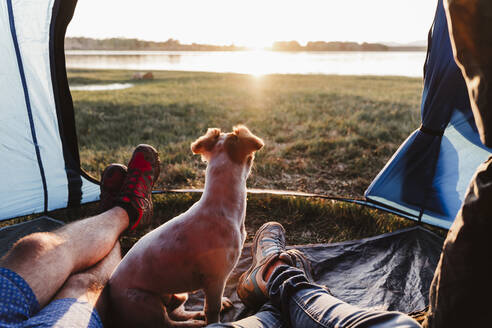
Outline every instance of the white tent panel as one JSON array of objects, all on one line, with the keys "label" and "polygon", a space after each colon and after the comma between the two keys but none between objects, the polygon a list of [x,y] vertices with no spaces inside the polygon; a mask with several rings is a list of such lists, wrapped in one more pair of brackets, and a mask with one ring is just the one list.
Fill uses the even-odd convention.
[{"label": "white tent panel", "polygon": [[82,177],[82,199],[81,203],[85,203],[89,202],[98,201],[100,197],[100,189],[99,185],[96,184],[86,179],[86,178]]},{"label": "white tent panel", "polygon": [[0,36],[0,56],[2,63],[0,70],[0,100],[1,108],[0,119],[3,125],[0,134],[0,152],[4,155],[0,164],[0,179],[9,186],[8,192],[4,191],[1,196],[5,207],[0,204],[0,214],[5,218],[67,207],[68,195],[68,184],[55,104],[51,74],[50,51],[50,31],[54,0],[49,0],[13,1],[0,2],[1,31]]},{"label": "white tent panel", "polygon": [[68,198],[67,181],[61,141],[59,131],[51,79],[49,43],[51,17],[54,1],[38,0],[32,1],[13,1],[13,9],[18,41],[29,95],[31,109],[40,152],[40,156],[44,169],[48,194],[48,211],[66,206]]},{"label": "white tent panel", "polygon": [[43,186],[33,142],[26,106],[26,102],[21,80],[11,33],[7,3],[3,0],[0,4],[0,57],[2,61],[0,68],[0,107],[0,121],[1,125],[0,134],[0,152],[2,156],[0,162],[0,177],[3,185],[0,206],[1,217],[10,217],[42,211],[44,207]]}]

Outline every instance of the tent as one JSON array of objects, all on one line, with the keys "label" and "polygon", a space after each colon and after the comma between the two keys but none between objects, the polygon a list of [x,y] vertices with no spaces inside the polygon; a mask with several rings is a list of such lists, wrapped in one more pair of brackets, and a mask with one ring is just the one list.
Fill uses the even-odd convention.
[{"label": "tent", "polygon": [[421,114],[422,126],[408,137],[367,189],[365,195],[368,202],[390,209],[401,216],[444,228],[450,227],[462,203],[471,178],[478,166],[490,156],[492,149],[485,147],[481,142],[471,109],[466,85],[460,70],[454,61],[445,13],[442,0],[440,0],[429,36],[427,57],[424,66],[424,87],[421,105]]},{"label": "tent", "polygon": [[75,126],[73,107],[66,74],[64,50],[64,39],[66,28],[74,12],[76,1],[71,0],[31,1],[17,1],[7,0],[0,3],[0,56],[2,63],[0,70],[0,121],[2,125],[0,132],[0,177],[2,184],[0,195],[2,202],[0,206],[0,220],[29,214],[45,212],[78,204],[98,200],[99,188],[96,182],[81,171]]},{"label": "tent", "polygon": [[[0,68],[0,157],[0,199],[0,221],[19,216],[50,211],[99,200],[99,184],[81,169],[75,127],[74,110],[67,79],[64,52],[64,35],[75,9],[77,0],[53,0],[19,1],[5,0],[0,2],[0,57],[2,61]],[[463,200],[467,186],[477,166],[491,154],[492,150],[482,146],[473,118],[463,77],[453,58],[442,0],[439,0],[433,25],[429,34],[428,52],[424,68],[424,89],[421,108],[422,125],[405,141],[367,189],[364,200],[353,201],[394,213],[407,218],[443,228],[449,228]],[[410,300],[417,307],[424,304],[442,242],[437,236],[431,236],[420,229],[402,234],[392,234],[376,238],[376,242],[358,241],[346,244],[310,246],[312,260],[319,264],[317,278],[323,282],[330,282],[329,269],[334,267],[349,268],[354,272],[364,272],[370,260],[364,258],[370,254],[381,259],[377,265],[386,265],[379,276],[375,277],[375,289],[361,305],[403,310],[401,302],[395,302],[395,297]],[[337,257],[337,261],[322,261],[325,256]],[[411,296],[402,292],[410,287],[415,291]],[[397,279],[406,283],[395,286]],[[361,286],[346,286],[355,290]],[[396,257],[401,261],[388,261]],[[384,298],[375,297],[379,292]]]}]

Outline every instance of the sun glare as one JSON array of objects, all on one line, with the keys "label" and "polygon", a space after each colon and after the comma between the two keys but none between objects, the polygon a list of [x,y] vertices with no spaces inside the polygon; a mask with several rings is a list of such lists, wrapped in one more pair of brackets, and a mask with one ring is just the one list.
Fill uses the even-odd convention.
[{"label": "sun glare", "polygon": [[[423,0],[408,1],[400,0],[382,0],[374,2],[363,0],[305,0],[301,2],[292,0],[207,0],[183,0],[172,2],[157,0],[142,0],[137,3],[132,0],[85,0],[78,2],[74,16],[67,30],[67,37],[138,39],[179,45],[184,47],[163,47],[161,52],[176,51],[172,54],[145,55],[149,62],[136,62],[123,67],[124,69],[147,70],[153,69],[228,72],[250,74],[258,79],[267,74],[340,74],[348,72],[352,74],[384,74],[384,69],[371,69],[371,65],[352,54],[344,54],[340,51],[327,56],[320,56],[321,51],[303,51],[309,41],[329,41],[381,43],[385,44],[424,43],[435,12],[435,1]],[[408,60],[401,66],[398,55],[394,55],[400,68],[408,66]],[[283,42],[272,49],[275,42]],[[132,45],[133,40],[122,40]],[[201,51],[212,47],[213,51]],[[71,63],[78,59],[74,56]],[[109,11],[115,14],[108,16]],[[382,61],[374,56],[374,60]]]},{"label": "sun glare", "polygon": [[[435,1],[423,0],[408,1],[398,0],[380,0],[375,3],[362,0],[306,0],[301,2],[290,0],[250,0],[246,1],[212,0],[207,1],[191,0],[183,0],[172,2],[157,0],[142,0],[137,3],[130,0],[85,0],[79,2],[73,19],[68,28],[67,36],[80,36],[96,38],[120,37],[156,41],[164,41],[172,38],[184,43],[197,43],[246,46],[258,50],[271,46],[272,42],[295,40],[302,44],[309,41],[410,42],[422,39],[427,33],[435,11]],[[109,16],[110,11],[115,14]]]},{"label": "sun glare", "polygon": [[245,61],[245,72],[257,78],[261,77],[268,73],[268,62],[269,64],[268,56],[268,52],[264,50],[264,46],[263,48],[257,48],[253,50],[246,52],[247,58]]}]

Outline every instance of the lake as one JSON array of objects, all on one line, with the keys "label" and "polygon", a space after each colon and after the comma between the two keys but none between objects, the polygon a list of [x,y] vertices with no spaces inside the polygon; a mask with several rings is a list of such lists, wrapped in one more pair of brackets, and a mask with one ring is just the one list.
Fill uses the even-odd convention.
[{"label": "lake", "polygon": [[284,52],[262,51],[210,52],[186,51],[67,51],[66,56],[67,68],[102,69],[125,69],[137,71],[150,71],[159,70],[182,71],[227,72],[257,75],[272,74],[327,74],[350,75],[392,75],[414,77],[422,77],[426,52]]}]

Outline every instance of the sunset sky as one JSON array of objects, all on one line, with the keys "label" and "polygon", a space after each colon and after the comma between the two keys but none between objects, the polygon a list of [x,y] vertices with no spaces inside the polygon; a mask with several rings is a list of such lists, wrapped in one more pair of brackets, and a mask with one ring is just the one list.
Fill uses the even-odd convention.
[{"label": "sunset sky", "polygon": [[170,38],[176,39],[183,43],[202,43],[223,45],[232,44],[259,48],[269,46],[275,41],[298,40],[302,45],[309,41],[324,41],[389,42],[406,43],[418,40],[426,40],[428,31],[432,22],[437,1],[427,0],[372,0],[241,0],[179,0],[173,1],[159,0],[79,0],[74,17],[67,31],[67,36],[82,36],[96,38],[123,37],[157,41],[164,41]]}]

